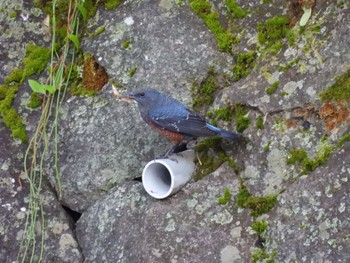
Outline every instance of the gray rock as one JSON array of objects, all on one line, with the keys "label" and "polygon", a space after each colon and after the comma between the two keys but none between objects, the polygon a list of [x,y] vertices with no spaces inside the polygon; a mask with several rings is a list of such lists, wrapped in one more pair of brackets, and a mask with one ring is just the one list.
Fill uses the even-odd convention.
[{"label": "gray rock", "polygon": [[280,205],[275,211],[271,213],[268,220],[270,229],[266,235],[269,241],[267,245],[268,250],[271,252],[275,249],[277,253],[276,259],[280,262],[289,262],[294,260],[296,262],[350,262],[350,256],[348,252],[350,248],[350,238],[349,234],[350,226],[349,219],[350,215],[349,208],[350,192],[349,188],[350,176],[350,143],[347,143],[344,148],[334,154],[322,168],[299,180],[288,188],[284,193],[279,196],[279,201]]},{"label": "gray rock", "polygon": [[[259,131],[253,123],[244,132],[247,143],[225,142],[221,145],[227,153],[242,169],[236,176],[226,163],[200,181],[192,181],[176,195],[161,201],[152,199],[133,178],[140,176],[143,166],[149,161],[165,152],[170,144],[142,122],[136,106],[115,99],[108,84],[96,97],[68,97],[62,105],[59,127],[59,168],[61,176],[62,196],[55,198],[56,186],[52,157],[45,161],[48,174],[42,193],[46,215],[44,262],[107,262],[251,262],[251,255],[262,243],[251,227],[253,220],[247,209],[238,208],[234,202],[241,180],[254,196],[279,194],[279,204],[268,214],[258,219],[267,219],[270,228],[266,235],[265,252],[271,255],[276,251],[276,259],[282,262],[292,260],[299,262],[349,262],[349,228],[348,217],[349,143],[337,150],[326,164],[321,165],[308,176],[302,176],[300,166],[287,164],[290,149],[305,149],[309,158],[316,158],[323,150],[336,144],[343,135],[349,132],[349,122],[345,122],[331,131],[327,131],[318,111],[322,105],[317,95],[334,82],[333,78],[347,70],[350,64],[349,47],[349,5],[318,1],[312,16],[295,46],[285,46],[274,56],[263,54],[264,50],[259,46],[259,59],[250,75],[221,90],[209,110],[225,107],[230,102],[243,102],[249,110],[247,116],[254,122],[258,115],[264,115],[265,127]],[[187,5],[181,7],[173,0],[145,1],[125,1],[115,10],[107,12],[101,7],[94,18],[89,21],[86,35],[81,42],[84,51],[92,53],[99,64],[105,67],[110,77],[130,90],[150,86],[174,96],[187,105],[191,104],[190,87],[192,82],[204,80],[211,65],[219,74],[232,75],[231,68],[237,56],[237,51],[245,52],[257,46],[256,25],[273,16],[286,14],[288,5],[238,1],[239,5],[251,11],[244,19],[229,21],[224,1],[213,1],[213,10],[218,10],[222,24],[234,24],[244,29],[238,33],[241,40],[231,54],[218,52],[215,39],[203,22]],[[15,261],[19,250],[12,245],[17,243],[22,235],[28,194],[28,182],[23,178],[24,189],[18,189],[16,181],[23,170],[23,153],[27,146],[13,141],[0,118],[0,202],[0,257],[9,262]],[[31,40],[40,45],[46,45],[49,40],[41,25],[46,16],[28,2],[2,1],[0,11],[0,42],[0,80],[19,65],[24,56],[26,43]],[[24,105],[29,95],[29,87],[25,83],[20,89],[14,104],[27,126],[28,134],[32,137],[38,118],[38,111],[27,110]],[[74,223],[62,209],[61,204],[83,213],[77,224],[77,240]],[[219,205],[217,201],[226,187],[230,188],[233,196],[227,205]],[[268,95],[265,90],[276,81],[281,82],[276,93]],[[279,71],[279,66],[287,65],[296,58],[300,60],[287,71]],[[235,130],[235,123],[218,122],[218,126],[231,130]],[[106,30],[90,40],[89,35],[105,24]],[[20,14],[13,20],[7,17],[14,10]],[[130,41],[130,48],[123,48],[123,41]],[[137,68],[133,77],[128,74],[133,67]]]},{"label": "gray rock", "polygon": [[174,196],[165,200],[156,200],[146,194],[140,183],[132,182],[127,182],[118,186],[109,194],[105,198],[98,201],[84,212],[77,224],[77,236],[85,258],[85,262],[94,262],[98,261],[111,262],[211,262],[249,262],[250,253],[244,253],[251,249],[257,237],[250,230],[251,219],[247,218],[247,210],[238,209],[231,201],[226,205],[219,205],[217,200],[222,194],[226,186],[231,190],[233,195],[237,193],[239,184],[238,178],[233,176],[228,165],[224,165],[211,175],[200,181],[190,183]]},{"label": "gray rock", "polygon": [[[25,149],[24,145],[16,144],[11,137],[9,132],[0,122],[0,128],[2,131],[0,139],[0,205],[0,254],[1,262],[15,262],[19,253],[21,240],[25,232],[26,217],[30,213],[29,206],[29,191],[30,191],[28,179],[23,174],[23,153]],[[41,220],[41,212],[37,213],[39,218],[35,225],[35,235],[36,247],[34,257],[34,261],[38,261],[40,252],[42,234],[45,239],[44,245],[43,262],[71,262],[78,263],[84,261],[73,230],[74,223],[67,215],[44,178],[43,188],[41,192],[40,199],[43,205],[45,221]],[[21,180],[22,186],[21,188],[17,180]],[[26,258],[29,260],[31,253],[28,253]],[[18,259],[24,259],[22,254]]]}]

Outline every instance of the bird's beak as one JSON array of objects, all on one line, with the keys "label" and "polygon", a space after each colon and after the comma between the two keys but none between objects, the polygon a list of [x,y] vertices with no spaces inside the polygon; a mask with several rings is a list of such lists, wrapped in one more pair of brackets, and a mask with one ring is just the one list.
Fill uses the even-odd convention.
[{"label": "bird's beak", "polygon": [[126,94],[122,94],[115,88],[116,87],[112,85],[112,87],[114,95],[122,100],[129,102],[127,103],[132,103],[135,99],[134,100],[134,95],[132,93]]}]

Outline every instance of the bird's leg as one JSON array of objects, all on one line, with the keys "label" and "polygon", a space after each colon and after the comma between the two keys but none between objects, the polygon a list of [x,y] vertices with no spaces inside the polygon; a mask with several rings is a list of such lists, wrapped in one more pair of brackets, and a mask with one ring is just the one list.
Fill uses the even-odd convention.
[{"label": "bird's leg", "polygon": [[187,144],[185,143],[181,143],[173,145],[172,145],[167,151],[164,156],[164,158],[168,158],[168,156],[174,153],[177,153],[187,150]]}]

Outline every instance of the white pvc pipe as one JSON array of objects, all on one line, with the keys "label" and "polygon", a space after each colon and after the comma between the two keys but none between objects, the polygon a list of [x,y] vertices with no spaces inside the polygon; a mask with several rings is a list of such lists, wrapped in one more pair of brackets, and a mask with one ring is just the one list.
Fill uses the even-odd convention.
[{"label": "white pvc pipe", "polygon": [[153,160],[146,164],[143,170],[142,176],[142,180],[144,188],[152,197],[159,199],[163,199],[175,193],[181,189],[191,178],[195,168],[194,160],[195,154],[193,150],[187,150],[182,152],[170,155],[168,158],[162,159],[157,159]]}]

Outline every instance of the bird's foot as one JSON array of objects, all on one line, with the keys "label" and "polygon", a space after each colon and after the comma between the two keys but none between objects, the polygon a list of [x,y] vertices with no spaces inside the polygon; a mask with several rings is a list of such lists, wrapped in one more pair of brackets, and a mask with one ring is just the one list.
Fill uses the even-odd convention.
[{"label": "bird's foot", "polygon": [[[186,150],[187,150],[187,144],[185,143],[180,143],[182,144],[177,144],[172,146],[167,150],[165,154],[154,158],[154,160],[161,159],[165,159],[169,158],[172,154],[178,154]],[[176,161],[175,159],[171,158],[170,158],[171,160]]]}]

